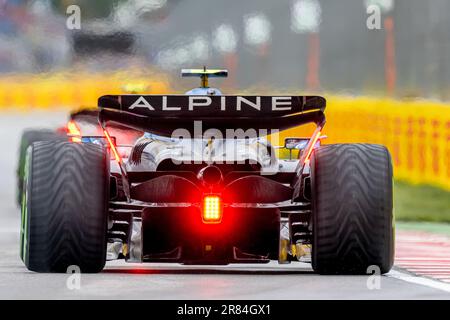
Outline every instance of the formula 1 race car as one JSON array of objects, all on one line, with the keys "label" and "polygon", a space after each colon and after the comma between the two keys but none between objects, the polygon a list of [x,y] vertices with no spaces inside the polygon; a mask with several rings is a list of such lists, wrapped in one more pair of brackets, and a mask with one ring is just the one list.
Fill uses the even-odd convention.
[{"label": "formula 1 race car", "polygon": [[[200,76],[202,85],[182,95],[108,95],[98,98],[98,110],[73,114],[66,135],[55,134],[23,144],[23,165],[19,165],[19,190],[22,209],[21,258],[29,270],[40,272],[66,272],[69,266],[78,266],[82,272],[101,272],[107,260],[122,259],[131,262],[170,262],[188,264],[265,263],[274,260],[285,263],[311,260],[313,269],[320,274],[366,274],[369,267],[378,267],[381,273],[388,273],[393,263],[392,167],[389,152],[384,146],[369,144],[339,144],[321,145],[322,133],[325,122],[325,98],[318,96],[239,96],[223,95],[219,89],[208,87],[208,77],[225,77],[227,70],[209,70],[205,68],[182,70],[182,76]],[[269,142],[272,133],[313,122],[317,127],[310,138],[287,138],[282,147]],[[276,155],[283,148],[296,156],[284,159]]]}]

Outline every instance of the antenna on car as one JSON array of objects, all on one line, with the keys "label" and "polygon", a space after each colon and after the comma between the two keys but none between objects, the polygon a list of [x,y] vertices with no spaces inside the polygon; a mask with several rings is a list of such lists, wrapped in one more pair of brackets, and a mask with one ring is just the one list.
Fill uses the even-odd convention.
[{"label": "antenna on car", "polygon": [[209,77],[227,77],[228,75],[228,70],[224,69],[207,69],[205,65],[202,69],[182,69],[181,74],[182,77],[200,77],[201,79],[201,88],[207,88],[210,86],[209,85],[208,81]]}]

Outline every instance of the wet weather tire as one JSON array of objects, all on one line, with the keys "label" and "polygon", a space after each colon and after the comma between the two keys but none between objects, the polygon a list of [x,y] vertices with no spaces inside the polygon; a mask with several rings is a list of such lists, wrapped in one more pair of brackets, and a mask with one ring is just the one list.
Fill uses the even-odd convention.
[{"label": "wet weather tire", "polygon": [[25,193],[22,209],[21,256],[28,269],[37,272],[66,272],[69,266],[76,266],[83,272],[91,273],[100,271],[104,268],[106,258],[108,197],[109,193],[109,163],[108,156],[104,148],[98,145],[66,142],[36,142],[29,148],[26,156],[24,185]]},{"label": "wet weather tire", "polygon": [[21,204],[23,187],[24,169],[25,160],[27,149],[30,146],[35,142],[42,141],[62,141],[67,140],[67,137],[50,129],[29,129],[24,131],[21,137],[19,149],[18,161],[17,170],[17,202],[19,206]]},{"label": "wet weather tire", "polygon": [[394,254],[394,241],[392,203],[392,168],[390,154],[384,146],[369,144],[337,144],[323,146],[316,150],[311,159],[311,176],[313,223],[312,264],[315,271],[321,274],[367,274],[369,266],[378,266],[380,273],[386,273],[392,268]]}]

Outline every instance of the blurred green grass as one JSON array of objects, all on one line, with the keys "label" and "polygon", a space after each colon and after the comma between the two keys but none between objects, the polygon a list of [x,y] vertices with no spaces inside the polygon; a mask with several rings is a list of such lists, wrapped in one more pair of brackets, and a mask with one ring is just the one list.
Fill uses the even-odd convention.
[{"label": "blurred green grass", "polygon": [[434,222],[441,222],[450,223],[450,192],[444,190],[439,188],[427,185],[413,185],[397,180],[394,183],[394,210],[396,221]]}]

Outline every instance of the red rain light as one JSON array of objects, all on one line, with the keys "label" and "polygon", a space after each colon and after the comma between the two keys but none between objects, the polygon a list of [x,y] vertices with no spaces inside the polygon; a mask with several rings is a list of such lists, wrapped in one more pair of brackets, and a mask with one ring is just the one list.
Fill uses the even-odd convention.
[{"label": "red rain light", "polygon": [[222,201],[219,195],[206,195],[203,199],[203,207],[202,214],[203,222],[208,223],[218,223],[221,221],[222,217]]}]

